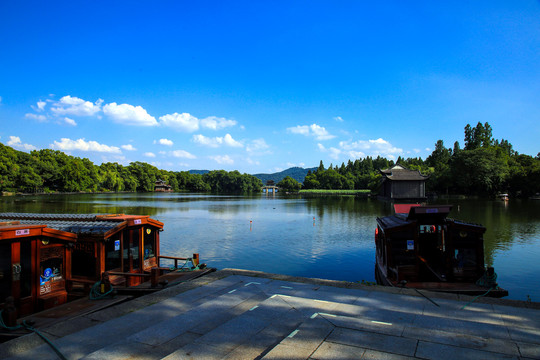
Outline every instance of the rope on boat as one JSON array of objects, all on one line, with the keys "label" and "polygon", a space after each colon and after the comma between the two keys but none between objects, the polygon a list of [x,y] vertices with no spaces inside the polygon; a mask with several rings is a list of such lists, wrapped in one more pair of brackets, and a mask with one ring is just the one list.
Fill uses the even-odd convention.
[{"label": "rope on boat", "polygon": [[488,268],[484,273],[481,278],[476,281],[476,285],[488,288],[496,288],[497,286],[497,275],[494,271],[493,268]]},{"label": "rope on boat", "polygon": [[[200,270],[202,265],[207,266],[204,264],[199,264],[195,266],[193,262],[193,258],[186,258],[185,263],[178,267],[173,266],[168,269],[171,271],[178,271],[182,272],[184,271],[188,272],[189,271]],[[190,261],[193,266],[189,267],[187,267],[185,266],[189,263]]]},{"label": "rope on boat", "polygon": [[489,289],[483,294],[477,296],[461,308],[462,311],[464,309],[479,298],[487,295],[491,291],[499,288],[497,282],[497,275],[492,267],[488,267],[480,279],[477,280],[476,285],[484,287]]},{"label": "rope on boat", "polygon": [[18,330],[23,328],[27,330],[35,333],[47,343],[58,356],[61,360],[67,360],[67,359],[54,344],[37,329],[30,325],[25,320],[20,324],[13,327],[8,326],[4,323],[2,314],[3,308],[0,312],[0,327],[1,327],[10,331]]},{"label": "rope on boat", "polygon": [[101,286],[102,282],[101,280],[97,282],[92,286],[92,287],[89,294],[89,299],[92,300],[97,300],[102,299],[109,296],[113,293],[114,289],[111,285],[109,290],[103,293],[101,293]]}]

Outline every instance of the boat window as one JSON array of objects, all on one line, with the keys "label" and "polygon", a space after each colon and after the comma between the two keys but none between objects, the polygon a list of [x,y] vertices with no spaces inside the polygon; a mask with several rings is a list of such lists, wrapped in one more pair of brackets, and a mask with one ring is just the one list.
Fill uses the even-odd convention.
[{"label": "boat window", "polygon": [[52,247],[45,247],[40,249],[40,266],[39,270],[40,292],[40,296],[58,290],[64,289],[63,266],[63,247],[57,246]]},{"label": "boat window", "polygon": [[410,242],[413,238],[411,233],[403,233],[401,234],[397,234],[392,237],[391,244],[393,264],[394,266],[399,265],[410,265],[415,263],[416,255],[414,249],[410,251]]},{"label": "boat window", "polygon": [[462,271],[465,268],[471,268],[471,267],[475,268],[477,264],[476,257],[476,253],[475,249],[471,248],[459,248],[454,250],[454,270],[458,272]]},{"label": "boat window", "polygon": [[140,268],[139,249],[139,229],[133,229],[124,231],[123,240],[124,242],[123,247],[124,267],[124,271],[127,272]]},{"label": "boat window", "polygon": [[88,242],[78,241],[75,245],[75,247],[72,252],[72,275],[75,276],[90,277],[94,277],[96,272],[96,260],[95,256],[94,243]]},{"label": "boat window", "polygon": [[119,237],[114,239],[108,239],[105,245],[105,270],[108,271],[121,268],[121,255],[120,257],[121,251],[120,241]]},{"label": "boat window", "polygon": [[421,234],[432,233],[436,233],[438,229],[439,228],[435,225],[419,225],[419,233]]},{"label": "boat window", "polygon": [[155,256],[156,231],[154,229],[150,228],[145,228],[144,231],[144,252],[143,252],[145,260],[152,257],[156,257]]},{"label": "boat window", "polygon": [[139,229],[137,229],[132,232],[133,234],[133,241],[131,245],[131,251],[133,259],[133,269],[139,269],[140,266],[139,249],[140,242]]}]

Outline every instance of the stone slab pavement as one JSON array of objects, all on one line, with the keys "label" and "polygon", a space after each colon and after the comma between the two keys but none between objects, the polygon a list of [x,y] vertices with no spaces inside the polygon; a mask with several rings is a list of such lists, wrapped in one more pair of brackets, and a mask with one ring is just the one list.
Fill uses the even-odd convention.
[{"label": "stone slab pavement", "polygon": [[[430,359],[540,359],[540,303],[481,298],[471,303],[472,298],[458,295],[424,292],[433,302],[410,289],[400,289],[329,280],[304,278],[236,269],[225,269],[196,280],[175,286],[99,312],[85,315],[69,326],[60,324],[41,330],[51,338],[68,359],[167,359]],[[45,345],[40,345],[33,336],[0,345],[0,359],[55,359],[56,355]]]}]

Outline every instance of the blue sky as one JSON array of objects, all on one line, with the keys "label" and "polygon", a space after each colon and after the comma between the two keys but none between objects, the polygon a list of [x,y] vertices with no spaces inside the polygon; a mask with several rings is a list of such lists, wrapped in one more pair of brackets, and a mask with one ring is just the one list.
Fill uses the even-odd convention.
[{"label": "blue sky", "polygon": [[463,129],[467,123],[490,122],[495,139],[507,138],[518,152],[535,156],[540,150],[540,1],[407,2],[327,1],[78,1],[4,1],[0,2],[0,142],[20,150],[51,148],[98,163],[117,162],[126,165],[133,161],[144,161],[166,170],[213,169],[237,170],[247,173],[276,172],[293,166],[314,167],[322,160],[326,166],[369,156],[427,158],[439,138],[450,148],[457,139],[463,147]]}]

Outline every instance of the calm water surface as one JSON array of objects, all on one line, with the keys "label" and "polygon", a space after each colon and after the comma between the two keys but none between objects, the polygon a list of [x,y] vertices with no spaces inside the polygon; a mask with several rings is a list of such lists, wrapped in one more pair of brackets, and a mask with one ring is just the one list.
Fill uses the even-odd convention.
[{"label": "calm water surface", "polygon": [[[173,194],[115,194],[20,196],[0,198],[0,212],[68,213],[119,213],[149,215],[165,224],[161,239],[161,251],[163,255],[188,256],[196,252],[200,253],[201,261],[218,268],[232,267],[291,275],[353,281],[374,281],[374,261],[375,257],[374,234],[377,216],[391,215],[392,211],[389,204],[378,200],[349,197],[326,197],[312,198],[271,196],[226,196],[177,193]],[[446,200],[437,202],[454,204],[450,217],[482,224],[488,229],[485,235],[485,259],[487,265],[493,265],[498,275],[499,284],[510,291],[509,298],[526,300],[529,295],[533,301],[540,301],[540,201],[512,200],[508,202],[481,200]]]}]

